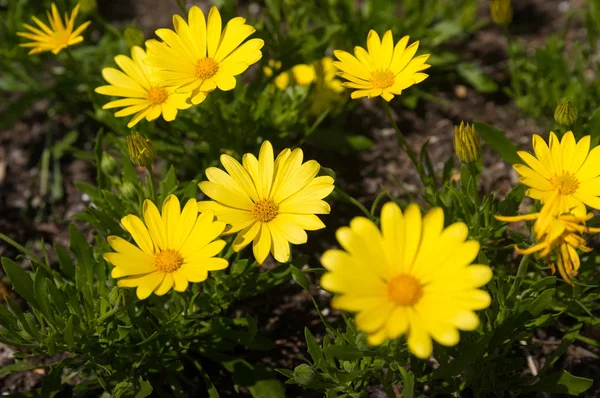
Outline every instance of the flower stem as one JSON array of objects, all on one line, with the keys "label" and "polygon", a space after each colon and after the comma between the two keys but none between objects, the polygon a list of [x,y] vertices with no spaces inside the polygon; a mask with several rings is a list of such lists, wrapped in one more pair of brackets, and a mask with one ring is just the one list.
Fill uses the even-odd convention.
[{"label": "flower stem", "polygon": [[150,191],[150,196],[152,200],[156,203],[157,201],[157,192],[156,188],[155,175],[153,171],[152,164],[145,168],[147,169],[149,176],[148,175],[149,184],[148,184]]},{"label": "flower stem", "polygon": [[508,299],[512,297],[516,292],[520,286],[524,278],[527,271],[527,267],[530,259],[530,255],[528,254],[523,256],[519,265],[516,277],[514,282],[506,298]]},{"label": "flower stem", "polygon": [[370,220],[373,220],[374,218],[367,208],[364,206],[357,200],[345,192],[340,188],[336,186],[335,188],[335,192],[343,199],[359,208]]},{"label": "flower stem", "polygon": [[416,153],[410,147],[406,139],[400,130],[392,115],[390,106],[388,102],[382,99],[384,110],[388,119],[394,128],[396,132],[396,136],[399,143],[402,148],[408,155],[414,166],[415,166],[423,184],[428,180],[423,169],[422,165],[417,159]]}]

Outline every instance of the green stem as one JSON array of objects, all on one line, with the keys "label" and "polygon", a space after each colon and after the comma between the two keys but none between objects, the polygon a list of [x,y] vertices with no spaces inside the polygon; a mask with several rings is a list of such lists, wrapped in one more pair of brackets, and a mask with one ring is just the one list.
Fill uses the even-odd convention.
[{"label": "green stem", "polygon": [[469,193],[472,197],[473,201],[475,204],[477,208],[478,211],[479,209],[478,186],[479,176],[479,172],[476,165],[473,163],[467,163],[467,168],[471,176],[472,182],[473,185],[469,191]]},{"label": "green stem", "polygon": [[186,0],[176,0],[176,2],[179,7],[181,11],[184,15],[187,15],[188,12],[186,8]]},{"label": "green stem", "polygon": [[152,165],[150,165],[146,167],[149,175],[148,177],[149,181],[150,197],[156,204],[157,201],[157,192],[156,188],[155,175],[153,171]]},{"label": "green stem", "polygon": [[33,262],[44,267],[45,268],[47,268],[47,266],[41,259],[36,256],[29,250],[15,241],[4,234],[0,232],[0,239],[4,241],[12,246],[16,249],[23,253]]},{"label": "green stem", "polygon": [[522,282],[525,276],[530,258],[529,254],[523,256],[519,265],[516,277],[514,282],[506,298],[508,299],[512,297],[516,293]]},{"label": "green stem", "polygon": [[416,153],[410,147],[406,139],[400,130],[393,117],[391,113],[391,109],[389,103],[382,98],[383,107],[385,112],[388,119],[395,129],[397,138],[400,145],[405,151],[408,155],[414,166],[415,166],[424,185],[427,181],[427,177],[425,174],[421,163],[417,159]]},{"label": "green stem", "polygon": [[349,195],[340,188],[336,186],[335,188],[335,192],[343,199],[359,208],[369,219],[374,220],[374,218],[367,208],[364,206],[357,200]]}]

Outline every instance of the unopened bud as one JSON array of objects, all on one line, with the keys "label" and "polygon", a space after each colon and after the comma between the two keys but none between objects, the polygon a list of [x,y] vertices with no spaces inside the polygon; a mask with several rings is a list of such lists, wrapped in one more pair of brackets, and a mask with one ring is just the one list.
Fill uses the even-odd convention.
[{"label": "unopened bud", "polygon": [[137,193],[137,190],[134,184],[130,181],[125,181],[120,185],[119,190],[122,196],[126,198],[131,200],[135,198]]},{"label": "unopened bud", "polygon": [[492,20],[495,24],[503,26],[504,25],[508,25],[511,21],[513,16],[513,12],[510,0],[490,0],[490,12]]},{"label": "unopened bud", "polygon": [[129,398],[134,396],[136,392],[134,387],[133,384],[127,381],[123,381],[119,383],[118,383],[113,390],[112,395],[112,397],[117,398]]},{"label": "unopened bud", "polygon": [[136,132],[127,137],[127,149],[131,160],[135,165],[142,166],[147,168],[151,166],[156,157],[152,144],[150,140],[140,135],[140,134]]},{"label": "unopened bud", "polygon": [[569,126],[573,124],[577,119],[578,114],[576,109],[573,105],[569,99],[564,99],[559,102],[555,110],[554,118],[557,123],[563,126]]},{"label": "unopened bud", "polygon": [[97,5],[95,0],[79,0],[79,2],[80,8],[83,13],[87,13],[95,9]]},{"label": "unopened bud", "polygon": [[130,26],[125,29],[124,34],[124,38],[126,42],[130,47],[139,46],[143,46],[145,39],[144,33],[140,30],[133,26]]},{"label": "unopened bud", "polygon": [[477,133],[474,126],[467,123],[461,122],[460,126],[455,126],[455,131],[454,144],[457,157],[464,163],[476,163],[481,157],[481,147],[478,134]]},{"label": "unopened bud", "polygon": [[118,167],[118,163],[114,157],[107,153],[103,153],[100,165],[100,167],[103,173],[108,176],[113,176],[116,172]]}]

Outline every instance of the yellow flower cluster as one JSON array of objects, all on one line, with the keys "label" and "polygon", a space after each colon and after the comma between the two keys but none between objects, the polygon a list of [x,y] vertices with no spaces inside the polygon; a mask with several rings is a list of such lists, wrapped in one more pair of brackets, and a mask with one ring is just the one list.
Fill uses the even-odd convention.
[{"label": "yellow flower cluster", "polygon": [[261,265],[270,252],[278,262],[288,262],[290,255],[290,244],[304,244],[307,240],[306,230],[316,230],[326,227],[315,214],[328,214],[331,208],[323,199],[334,189],[333,178],[326,176],[316,177],[321,167],[314,159],[304,162],[302,149],[285,149],[275,159],[271,142],[265,141],[261,147],[258,159],[253,154],[244,154],[241,164],[229,155],[221,155],[221,162],[226,171],[213,167],[206,169],[208,181],[200,182],[199,187],[211,200],[203,201],[189,200],[181,211],[179,200],[172,194],[164,201],[161,214],[153,202],[146,200],[143,206],[144,222],[136,216],[128,215],[120,221],[131,234],[138,247],[115,236],[109,237],[109,243],[116,253],[106,253],[105,260],[116,266],[111,273],[114,278],[129,277],[119,281],[119,286],[137,287],[137,296],[142,299],[147,297],[153,292],[158,295],[164,294],[172,288],[183,292],[189,282],[200,282],[206,279],[209,271],[224,269],[229,263],[224,259],[215,257],[225,247],[225,240],[214,240],[222,234],[238,233],[233,242],[233,250],[238,252],[252,242],[255,259]]},{"label": "yellow flower cluster", "polygon": [[[114,251],[104,255],[105,260],[115,266],[111,273],[121,287],[134,287],[139,298],[165,294],[171,290],[183,291],[192,283],[206,280],[209,272],[227,269],[228,260],[218,256],[227,244],[221,236],[235,234],[231,247],[237,253],[251,243],[256,262],[261,265],[271,253],[278,262],[290,261],[290,244],[304,244],[307,240],[307,232],[326,227],[316,215],[330,213],[330,207],[324,200],[334,189],[334,179],[328,176],[318,176],[320,165],[314,160],[305,161],[302,149],[285,149],[275,156],[271,142],[264,141],[257,157],[247,152],[240,161],[224,153],[220,158],[223,168],[211,167],[206,170],[207,181],[199,182],[200,189],[209,200],[190,199],[182,206],[177,197],[171,194],[164,200],[161,210],[149,199],[142,204],[142,217],[128,215],[120,220],[136,244],[112,235],[107,240]],[[445,228],[442,208],[434,208],[423,217],[417,204],[411,204],[404,212],[392,202],[382,208],[380,229],[369,219],[357,217],[335,234],[343,249],[326,251],[320,260],[327,271],[321,282],[323,287],[338,294],[331,303],[334,308],[357,312],[356,321],[358,329],[366,333],[372,345],[407,334],[409,349],[419,358],[427,358],[432,352],[432,340],[451,347],[459,342],[459,330],[474,330],[480,322],[474,311],[490,306],[490,295],[481,289],[492,277],[491,267],[472,263],[479,253],[479,242],[467,239],[468,227],[460,221]],[[174,30],[160,29],[155,32],[160,40],[147,40],[146,49],[133,45],[130,56],[119,55],[114,58],[119,68],[103,68],[102,75],[109,84],[96,88],[97,93],[123,98],[105,104],[104,109],[123,108],[114,115],[121,117],[134,115],[127,126],[132,127],[143,119],[151,121],[161,116],[167,121],[175,120],[178,111],[200,103],[215,89],[232,90],[236,85],[236,77],[262,58],[263,39],[246,39],[256,31],[240,17],[231,19],[223,29],[219,11],[213,6],[206,19],[199,7],[192,7],[186,20],[177,15],[173,17]],[[405,89],[426,79],[427,55],[416,56],[418,42],[411,44],[407,35],[394,45],[391,31],[387,31],[381,40],[375,31],[369,31],[366,50],[355,46],[354,55],[339,50],[333,51],[337,61],[326,57],[312,64],[300,64],[274,77],[275,86],[281,91],[292,84],[303,86],[315,84],[315,112],[346,87],[355,89],[350,98],[381,97],[388,102]],[[35,35],[20,34],[36,41],[32,52],[58,51],[83,39],[79,35],[88,23],[73,30],[78,5],[64,26],[53,4],[50,29],[34,18],[44,32],[26,25]],[[560,218],[563,228],[553,225],[544,229],[540,236],[549,242],[543,249],[564,245],[566,253],[587,248],[574,235],[585,227],[573,216]],[[135,164],[149,167],[156,156],[148,140],[136,133],[128,138],[128,149]],[[547,176],[562,194],[571,189],[580,193],[581,200],[589,200],[590,193],[564,176]],[[270,61],[264,72],[271,77],[282,67],[280,62]],[[573,178],[584,178],[575,172]],[[563,203],[552,197],[552,203]]]},{"label": "yellow flower cluster", "polygon": [[103,77],[111,84],[95,89],[100,94],[116,96],[125,98],[107,103],[103,108],[107,109],[124,107],[124,109],[116,113],[116,117],[135,115],[128,124],[130,128],[143,119],[151,121],[162,115],[165,121],[174,121],[179,110],[201,103],[209,93],[217,88],[224,91],[232,90],[236,85],[236,77],[262,58],[261,49],[265,43],[260,39],[245,40],[256,31],[244,18],[236,17],[229,21],[223,29],[221,17],[216,7],[212,7],[206,19],[200,7],[195,6],[190,9],[187,22],[178,15],[174,15],[173,20],[174,29],[158,29],[155,33],[162,41],[150,40],[146,42],[147,52],[139,47],[132,47],[132,58],[122,55],[115,57],[115,61],[123,72],[110,68],[103,69]]},{"label": "yellow flower cluster", "polygon": [[553,273],[558,269],[560,274],[567,283],[573,284],[572,278],[578,274],[580,262],[576,249],[586,252],[590,251],[581,235],[583,233],[599,233],[600,229],[586,227],[585,222],[591,218],[591,213],[587,213],[586,205],[595,209],[600,209],[600,193],[598,181],[600,170],[597,165],[600,161],[600,147],[595,147],[590,151],[591,136],[586,136],[577,142],[573,133],[569,130],[560,141],[554,132],[550,133],[549,145],[538,135],[533,135],[533,148],[536,156],[524,151],[517,152],[525,164],[517,164],[513,166],[520,176],[519,181],[528,187],[527,196],[540,201],[543,206],[541,212],[512,217],[495,216],[501,221],[516,222],[527,220],[534,220],[534,236],[537,243],[528,249],[516,251],[524,254],[535,253],[547,261]]}]

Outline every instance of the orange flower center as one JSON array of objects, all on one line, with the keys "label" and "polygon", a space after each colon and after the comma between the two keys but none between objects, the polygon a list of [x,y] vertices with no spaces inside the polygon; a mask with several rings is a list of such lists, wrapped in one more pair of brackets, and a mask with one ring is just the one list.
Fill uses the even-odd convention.
[{"label": "orange flower center", "polygon": [[389,70],[378,70],[371,73],[371,82],[375,87],[380,88],[386,88],[392,86],[394,83],[394,74]]},{"label": "orange flower center", "polygon": [[155,255],[155,266],[161,271],[167,273],[171,273],[179,269],[183,262],[183,258],[178,251],[171,249],[167,249],[160,252]]},{"label": "orange flower center", "polygon": [[153,105],[157,105],[161,104],[168,98],[168,94],[166,90],[164,88],[158,87],[153,87],[148,91],[147,96],[147,100],[153,104]]},{"label": "orange flower center", "polygon": [[210,78],[216,74],[218,70],[218,63],[212,59],[207,57],[201,59],[197,61],[195,68],[195,75],[199,78],[205,80]]},{"label": "orange flower center", "polygon": [[578,179],[573,175],[568,173],[559,176],[555,176],[551,177],[550,182],[553,188],[558,191],[562,195],[570,195],[574,193],[578,189],[579,183]]},{"label": "orange flower center", "polygon": [[262,199],[255,203],[251,211],[252,215],[257,221],[264,222],[268,222],[274,219],[278,214],[278,206],[273,200],[269,199]]},{"label": "orange flower center", "polygon": [[411,275],[402,273],[388,281],[388,296],[393,302],[400,306],[412,306],[416,304],[422,296],[423,293],[421,283],[416,278]]}]

